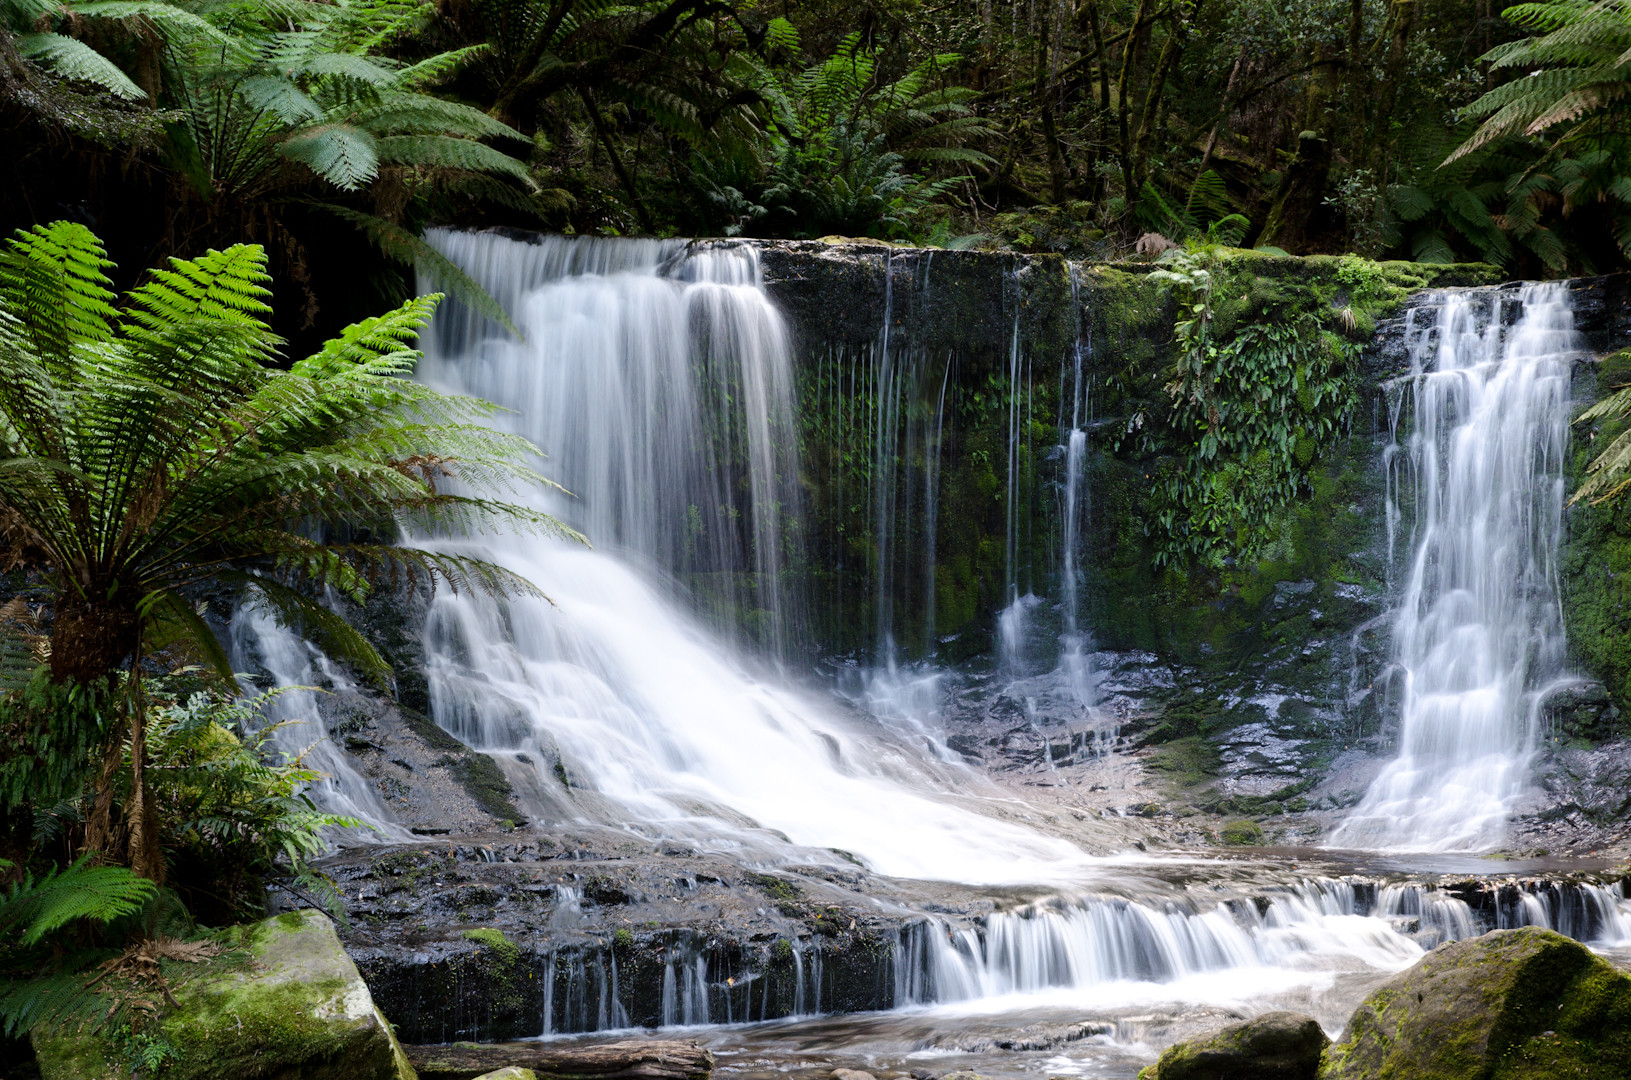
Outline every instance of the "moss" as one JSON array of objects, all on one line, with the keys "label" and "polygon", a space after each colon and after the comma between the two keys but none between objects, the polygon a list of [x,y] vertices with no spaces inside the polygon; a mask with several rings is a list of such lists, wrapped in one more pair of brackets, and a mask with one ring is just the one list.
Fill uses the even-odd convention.
[{"label": "moss", "polygon": [[803,892],[793,883],[773,875],[754,873],[748,873],[743,876],[744,883],[749,884],[773,900],[785,903],[793,903],[803,899]]},{"label": "moss", "polygon": [[[1581,665],[1604,683],[1624,722],[1631,717],[1631,499],[1623,498],[1602,505],[1578,504],[1568,509],[1568,536],[1561,558],[1563,602],[1568,643]],[[1586,466],[1604,446],[1626,429],[1625,421],[1597,424],[1590,430],[1576,430],[1565,479],[1571,491],[1584,479]],[[1601,393],[1631,382],[1631,349],[1605,357],[1597,371],[1596,385]]]},{"label": "moss", "polygon": [[495,928],[472,928],[463,931],[461,936],[467,940],[475,942],[494,953],[501,961],[512,962],[520,956],[520,949],[504,935],[502,931]]},{"label": "moss", "polygon": [[462,753],[446,755],[435,763],[446,768],[451,776],[462,786],[479,808],[496,819],[514,821],[524,817],[513,803],[514,790],[495,762],[485,754],[465,748]]},{"label": "moss", "polygon": [[[171,982],[174,1004],[132,1038],[150,1047],[165,1046],[168,1059],[153,1074],[168,1080],[211,1080],[227,1076],[249,1080],[298,1075],[315,1080],[402,1080],[413,1073],[327,920],[319,914],[291,913],[226,932],[227,953]],[[102,1080],[124,1070],[110,1070],[107,1037],[82,1036],[36,1041],[45,1080]]]},{"label": "moss", "polygon": [[1498,932],[1440,948],[1368,997],[1352,1018],[1341,1042],[1328,1049],[1320,1074],[1324,1080],[1374,1080],[1426,1076],[1450,1080],[1536,1080],[1558,1076],[1603,1080],[1631,1075],[1631,980],[1578,944],[1551,932],[1528,929]]},{"label": "moss", "polygon": [[406,726],[434,749],[444,751],[462,751],[467,749],[463,743],[439,726],[422,712],[405,706],[399,706],[399,710]]},{"label": "moss", "polygon": [[1263,831],[1257,823],[1247,820],[1237,820],[1226,823],[1220,831],[1220,839],[1225,845],[1240,846],[1261,845],[1265,840]]},{"label": "moss", "polygon": [[1201,736],[1191,735],[1162,744],[1145,759],[1147,768],[1164,777],[1179,788],[1191,788],[1202,784],[1216,776],[1222,760],[1215,745]]}]

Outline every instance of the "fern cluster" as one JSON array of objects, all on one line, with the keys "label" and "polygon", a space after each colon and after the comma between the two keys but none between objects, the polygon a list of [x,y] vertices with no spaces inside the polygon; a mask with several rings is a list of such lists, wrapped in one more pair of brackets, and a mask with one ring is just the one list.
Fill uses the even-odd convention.
[{"label": "fern cluster", "polygon": [[[715,214],[727,220],[727,234],[761,230],[809,237],[829,233],[905,235],[914,219],[961,180],[959,175],[932,177],[930,169],[993,164],[987,155],[965,144],[989,131],[969,107],[970,90],[945,83],[944,74],[961,59],[955,54],[935,54],[892,81],[882,79],[879,51],[853,32],[823,61],[794,72],[767,64],[754,65],[744,76],[763,102],[764,119],[747,139],[694,155],[692,172]],[[766,40],[772,52],[796,53],[799,35],[784,18],[770,21]]]}]

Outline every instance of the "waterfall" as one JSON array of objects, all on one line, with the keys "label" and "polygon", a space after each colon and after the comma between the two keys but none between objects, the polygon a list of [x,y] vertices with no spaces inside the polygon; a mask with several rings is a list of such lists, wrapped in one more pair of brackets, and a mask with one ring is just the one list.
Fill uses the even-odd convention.
[{"label": "waterfall", "polygon": [[[1511,291],[1448,292],[1410,313],[1406,334],[1411,369],[1396,390],[1411,399],[1413,420],[1405,443],[1386,452],[1391,527],[1399,520],[1392,503],[1408,483],[1415,487],[1412,550],[1393,626],[1396,671],[1403,688],[1397,757],[1387,764],[1353,812],[1330,837],[1330,845],[1400,850],[1483,850],[1502,844],[1509,809],[1527,787],[1529,762],[1536,747],[1539,703],[1564,672],[1564,639],[1556,580],[1564,495],[1563,465],[1568,433],[1569,363],[1581,350],[1567,293],[1561,284],[1538,284]],[[1515,319],[1503,319],[1503,307],[1516,304]]]},{"label": "waterfall", "polygon": [[267,612],[244,605],[235,611],[228,629],[230,656],[235,671],[263,670],[280,693],[264,709],[264,720],[273,726],[270,744],[289,760],[299,758],[322,775],[308,794],[327,812],[361,821],[368,829],[347,831],[346,841],[398,841],[411,839],[411,832],[397,824],[379,791],[356,769],[336,741],[323,709],[322,690],[345,696],[356,689],[344,669]]},{"label": "waterfall", "polygon": [[511,410],[499,420],[548,454],[539,468],[569,491],[525,496],[584,530],[595,547],[528,536],[414,537],[413,542],[492,557],[539,586],[550,599],[495,599],[438,589],[424,631],[431,704],[436,722],[507,768],[535,820],[596,820],[758,861],[859,859],[883,874],[975,882],[1054,881],[1079,877],[1089,860],[1073,845],[996,818],[1003,810],[974,771],[930,754],[875,722],[850,720],[798,690],[697,612],[729,611],[768,630],[778,622],[776,539],[793,528],[787,511],[795,505],[790,356],[781,320],[760,285],[754,249],[556,238],[532,244],[487,235],[433,232],[430,241],[500,295],[526,336],[522,342],[450,303],[427,331],[419,377],[443,390],[478,395]]}]

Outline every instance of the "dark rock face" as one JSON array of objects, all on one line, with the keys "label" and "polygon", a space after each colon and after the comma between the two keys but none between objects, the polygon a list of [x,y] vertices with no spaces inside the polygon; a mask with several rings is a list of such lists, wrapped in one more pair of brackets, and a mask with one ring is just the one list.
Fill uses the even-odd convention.
[{"label": "dark rock face", "polygon": [[1312,1017],[1289,1011],[1273,1011],[1242,1023],[1230,1025],[1216,1032],[1167,1048],[1156,1064],[1140,1073],[1140,1080],[1315,1080],[1322,1054],[1330,1041]]},{"label": "dark rock face", "polygon": [[1552,932],[1528,928],[1494,933],[1442,946],[1371,994],[1352,1016],[1342,1039],[1327,1050],[1319,1080],[1469,1080],[1568,1077],[1603,1080],[1631,1075],[1631,980],[1577,943]]},{"label": "dark rock face", "polygon": [[549,835],[463,837],[444,846],[349,852],[324,866],[348,901],[347,947],[387,1016],[407,1042],[494,1041],[631,1026],[772,1019],[817,1011],[841,1013],[889,1008],[895,1004],[895,952],[903,928],[918,920],[905,908],[884,909],[871,898],[890,895],[889,882],[822,868],[775,875],[747,872],[725,860],[672,847],[649,850],[610,830],[573,834],[553,829]]}]

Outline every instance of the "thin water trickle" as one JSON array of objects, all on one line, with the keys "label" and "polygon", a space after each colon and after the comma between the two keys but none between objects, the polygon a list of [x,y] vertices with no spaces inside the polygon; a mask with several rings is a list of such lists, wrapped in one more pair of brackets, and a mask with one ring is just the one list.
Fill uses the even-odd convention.
[{"label": "thin water trickle", "polygon": [[[1503,843],[1509,811],[1527,788],[1542,698],[1565,674],[1564,636],[1556,584],[1564,495],[1563,465],[1568,433],[1569,363],[1582,350],[1567,292],[1561,284],[1537,284],[1512,293],[1486,290],[1440,294],[1435,305],[1412,310],[1406,335],[1412,369],[1397,386],[1413,417],[1408,434],[1387,451],[1390,553],[1399,491],[1414,489],[1411,554],[1393,624],[1394,657],[1403,694],[1397,753],[1330,839],[1331,846],[1413,851],[1486,850]],[[1501,316],[1507,302],[1519,307],[1509,326]],[[1396,433],[1402,401],[1393,411]]]},{"label": "thin water trickle", "polygon": [[354,768],[329,728],[319,695],[351,693],[356,688],[344,669],[267,612],[244,605],[235,612],[228,629],[230,656],[236,672],[263,671],[280,691],[265,708],[262,719],[272,726],[270,744],[288,760],[299,759],[320,774],[309,795],[327,812],[362,822],[367,828],[346,830],[342,839],[351,842],[411,840],[412,834],[397,822],[379,791]]}]

